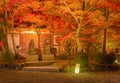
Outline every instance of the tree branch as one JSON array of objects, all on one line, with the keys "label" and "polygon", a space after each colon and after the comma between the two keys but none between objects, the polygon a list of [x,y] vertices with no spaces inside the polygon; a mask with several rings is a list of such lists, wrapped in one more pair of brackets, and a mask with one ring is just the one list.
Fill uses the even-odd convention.
[{"label": "tree branch", "polygon": [[66,2],[66,0],[63,0],[64,3],[71,15],[73,16],[77,23],[78,23],[78,19],[74,13],[73,15],[73,13]]}]

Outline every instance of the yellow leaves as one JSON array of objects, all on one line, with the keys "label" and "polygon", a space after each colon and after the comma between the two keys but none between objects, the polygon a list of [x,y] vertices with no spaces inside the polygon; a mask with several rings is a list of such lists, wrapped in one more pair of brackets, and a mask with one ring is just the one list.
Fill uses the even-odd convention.
[{"label": "yellow leaves", "polygon": [[72,4],[69,5],[69,7],[73,10],[80,9],[81,5],[82,5],[78,0],[74,0]]},{"label": "yellow leaves", "polygon": [[59,12],[65,13],[68,12],[67,8],[64,6],[60,6],[59,9],[58,13]]},{"label": "yellow leaves", "polygon": [[81,16],[82,15],[83,17],[84,11],[78,10],[77,9],[74,13],[78,16]]},{"label": "yellow leaves", "polygon": [[74,2],[74,0],[66,0],[67,3],[70,4]]},{"label": "yellow leaves", "polygon": [[1,7],[3,4],[2,0],[1,2],[0,0],[0,12],[1,12],[3,8]]},{"label": "yellow leaves", "polygon": [[39,1],[33,1],[33,2],[27,5],[27,6],[31,7],[34,11],[37,11],[40,7],[40,3],[37,2]]},{"label": "yellow leaves", "polygon": [[42,21],[39,16],[36,16],[31,14],[27,14],[23,17],[23,21],[28,22],[30,22],[38,24],[42,24]]},{"label": "yellow leaves", "polygon": [[98,10],[97,10],[93,12],[90,12],[88,13],[88,17],[87,17],[92,24],[92,25],[99,26],[104,26],[105,22],[105,17],[101,14],[103,13]]},{"label": "yellow leaves", "polygon": [[44,10],[48,10],[54,6],[54,3],[51,1],[45,1],[44,4]]},{"label": "yellow leaves", "polygon": [[88,4],[91,5],[91,6],[96,4],[98,1],[99,0],[86,0],[86,3],[90,3]]},{"label": "yellow leaves", "polygon": [[3,1],[0,1],[0,5],[4,4],[3,3]]},{"label": "yellow leaves", "polygon": [[109,16],[109,20],[118,19],[120,19],[120,13],[116,14],[117,13],[111,13]]}]

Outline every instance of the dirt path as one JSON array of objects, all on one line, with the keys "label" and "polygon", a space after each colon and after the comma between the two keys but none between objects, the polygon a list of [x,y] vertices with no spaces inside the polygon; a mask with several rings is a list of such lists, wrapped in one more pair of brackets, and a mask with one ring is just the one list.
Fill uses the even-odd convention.
[{"label": "dirt path", "polygon": [[69,73],[62,73],[48,72],[44,72],[28,71],[17,71],[9,70],[5,69],[7,70],[0,69],[0,83],[120,83],[120,70],[118,71],[101,72],[97,72],[83,73],[79,74]]}]

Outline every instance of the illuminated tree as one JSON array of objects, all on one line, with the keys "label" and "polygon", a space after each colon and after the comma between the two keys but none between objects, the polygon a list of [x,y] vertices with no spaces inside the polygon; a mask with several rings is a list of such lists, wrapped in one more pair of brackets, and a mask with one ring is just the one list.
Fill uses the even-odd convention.
[{"label": "illuminated tree", "polygon": [[[63,40],[68,38],[71,37],[75,38],[77,48],[77,52],[82,51],[84,48],[87,53],[86,49],[92,49],[89,47],[96,46],[97,42],[100,43],[101,43],[102,35],[100,38],[100,34],[102,34],[103,29],[105,32],[104,37],[103,52],[107,52],[105,51],[106,49],[106,29],[113,27],[113,25],[115,25],[119,27],[119,17],[120,19],[119,10],[120,6],[119,5],[120,2],[116,0],[110,0],[112,1],[106,0],[39,0],[41,1],[35,0],[25,0],[27,1],[21,0],[10,0],[10,1],[6,7],[7,11],[5,14],[2,12],[0,13],[5,15],[6,21],[8,21],[7,23],[13,27],[17,28],[22,27],[27,27],[27,28],[35,24],[34,28],[38,28],[36,30],[38,34],[38,40],[40,40],[40,28],[44,26],[48,27],[46,29],[51,32],[60,34],[62,37],[61,39]],[[40,48],[40,44],[38,44],[39,49]],[[85,42],[81,39],[83,39],[87,42]],[[0,10],[4,10],[2,9],[0,9]],[[1,23],[3,20],[1,21],[0,19]],[[69,35],[72,34],[71,36]]]},{"label": "illuminated tree", "polygon": [[[101,10],[99,11],[101,11],[105,14],[102,15],[105,17],[105,24],[103,26],[104,30],[104,34],[103,47],[103,53],[106,53],[106,40],[108,39],[105,39],[109,36],[110,36],[109,34],[107,37],[106,33],[107,35],[107,30],[111,28],[114,24],[118,25],[118,24],[120,21],[120,20],[116,20],[120,18],[120,13],[119,15],[120,9],[119,10],[120,6],[120,4],[119,6],[120,1],[116,0],[110,0],[112,1],[106,0],[102,0],[104,1],[100,1],[97,5],[97,8]],[[115,26],[114,27],[115,29]]]}]

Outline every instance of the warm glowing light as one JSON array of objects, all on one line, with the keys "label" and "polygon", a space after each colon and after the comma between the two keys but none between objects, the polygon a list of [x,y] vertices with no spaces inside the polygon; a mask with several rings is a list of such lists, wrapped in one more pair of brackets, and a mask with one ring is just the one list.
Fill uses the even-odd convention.
[{"label": "warm glowing light", "polygon": [[75,72],[77,75],[80,71],[80,64],[76,64],[75,68]]},{"label": "warm glowing light", "polygon": [[26,33],[31,34],[36,34],[36,32],[34,31],[23,31],[22,34]]},{"label": "warm glowing light", "polygon": [[45,34],[45,32],[41,32],[41,34]]},{"label": "warm glowing light", "polygon": [[[24,31],[22,32],[20,33],[22,34],[38,34],[34,31]],[[50,34],[48,32],[42,31],[39,33],[44,34]]]},{"label": "warm glowing light", "polygon": [[118,63],[118,60],[116,58],[115,63],[119,64]]}]

